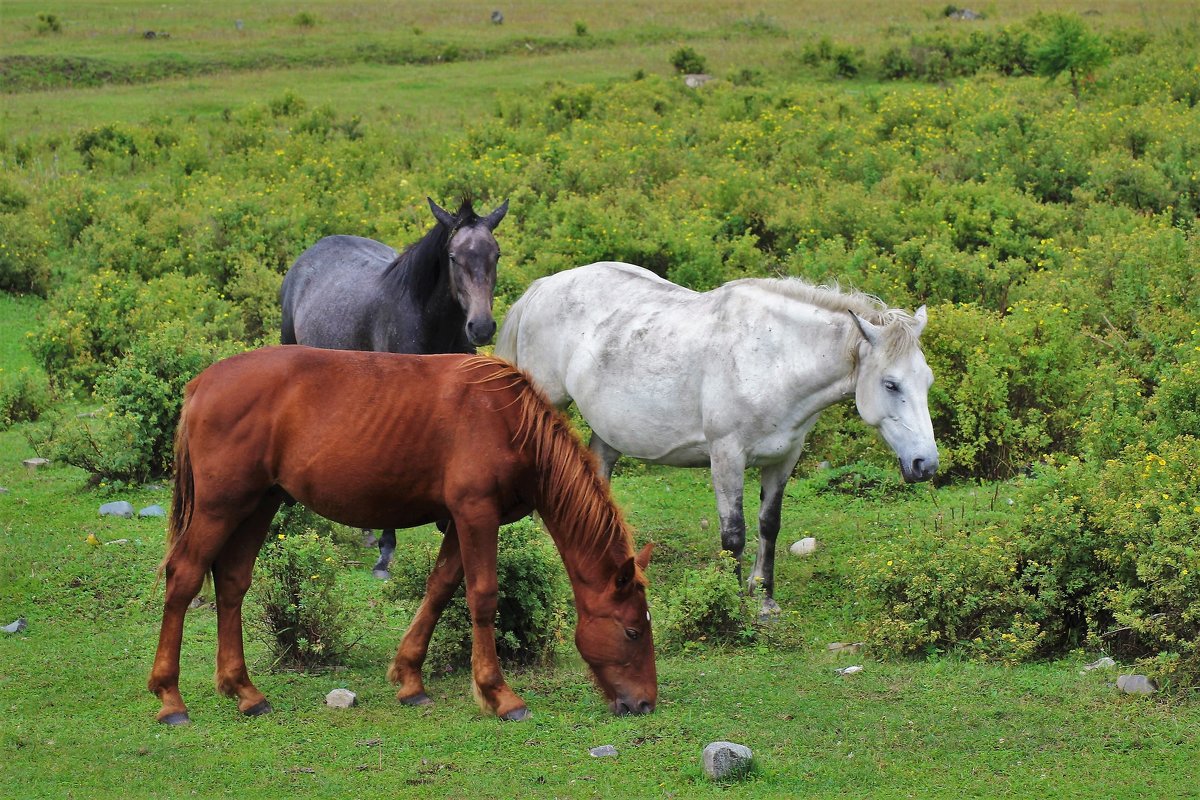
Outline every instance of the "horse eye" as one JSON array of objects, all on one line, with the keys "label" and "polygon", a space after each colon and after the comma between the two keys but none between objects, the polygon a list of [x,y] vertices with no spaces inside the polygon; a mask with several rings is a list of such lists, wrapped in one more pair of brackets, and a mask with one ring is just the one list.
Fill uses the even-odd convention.
[{"label": "horse eye", "polygon": [[448,257],[450,261],[455,262],[456,260],[456,254],[453,252],[449,252]]},{"label": "horse eye", "polygon": [[898,392],[900,387],[895,381],[885,380],[884,385],[885,389],[891,392]]},{"label": "horse eye", "polygon": [[626,628],[625,633],[628,639],[632,640],[636,640],[641,636],[640,631],[630,628]]}]

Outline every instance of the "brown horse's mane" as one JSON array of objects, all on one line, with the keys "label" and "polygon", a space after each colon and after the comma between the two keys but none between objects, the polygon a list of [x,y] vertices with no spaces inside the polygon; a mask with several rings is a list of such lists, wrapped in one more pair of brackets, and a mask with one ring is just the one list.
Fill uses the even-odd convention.
[{"label": "brown horse's mane", "polygon": [[[563,414],[556,409],[524,373],[516,367],[498,359],[480,356],[463,362],[463,370],[489,370],[473,384],[491,384],[495,390],[515,389],[516,395],[511,404],[516,405],[519,421],[513,444],[530,450],[539,469],[538,501],[553,509],[559,522],[564,543],[576,545],[586,552],[602,553],[619,541],[623,541],[632,553],[633,538],[601,475],[594,456],[582,443]],[[538,508],[545,517],[548,509]]]}]

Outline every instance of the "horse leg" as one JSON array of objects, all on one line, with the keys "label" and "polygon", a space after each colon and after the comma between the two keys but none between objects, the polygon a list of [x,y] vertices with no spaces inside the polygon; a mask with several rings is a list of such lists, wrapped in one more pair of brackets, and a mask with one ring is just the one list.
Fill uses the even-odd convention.
[{"label": "horse leg", "polygon": [[378,543],[380,554],[379,558],[373,569],[373,576],[385,581],[391,577],[388,568],[396,546],[396,529],[383,529]]},{"label": "horse leg", "polygon": [[472,651],[473,693],[480,708],[505,720],[516,721],[527,719],[531,715],[524,702],[507,684],[500,667],[495,644],[495,619],[498,591],[497,568],[497,540],[500,514],[493,508],[479,506],[468,511],[455,511],[455,524],[458,530],[466,584],[467,601],[472,621]]},{"label": "horse leg", "polygon": [[611,476],[616,463],[621,454],[593,431],[590,441],[589,446],[598,459],[601,473],[607,483],[611,483]]},{"label": "horse leg", "polygon": [[242,625],[242,601],[250,585],[255,559],[264,542],[271,521],[281,501],[278,496],[267,496],[251,515],[240,524],[215,559],[212,566],[218,617],[218,637],[215,682],[218,693],[237,698],[239,711],[249,716],[257,716],[271,711],[271,706],[249,678],[244,657]]},{"label": "horse leg", "polygon": [[783,463],[763,468],[761,474],[761,502],[759,516],[759,536],[758,551],[753,570],[747,584],[748,593],[752,594],[761,587],[763,595],[761,603],[760,618],[779,613],[780,609],[773,597],[775,549],[780,523],[782,502],[785,486],[797,459],[790,459]]},{"label": "horse leg", "polygon": [[178,687],[180,653],[184,620],[189,604],[199,591],[215,556],[227,537],[227,521],[196,514],[183,534],[171,551],[164,567],[165,577],[164,609],[158,645],[147,688],[160,699],[162,704],[157,716],[158,721],[173,725],[191,722]]},{"label": "horse leg", "polygon": [[433,631],[442,612],[463,579],[463,567],[457,532],[452,523],[447,527],[436,563],[427,580],[426,594],[402,640],[388,674],[389,681],[400,685],[396,698],[407,705],[425,705],[433,703],[425,692],[422,679],[422,668]]},{"label": "horse leg", "polygon": [[731,441],[713,443],[710,450],[711,474],[720,522],[720,529],[722,548],[732,554],[736,563],[736,574],[739,585],[742,580],[741,559],[745,544],[745,524],[743,508],[745,457],[740,448]]}]

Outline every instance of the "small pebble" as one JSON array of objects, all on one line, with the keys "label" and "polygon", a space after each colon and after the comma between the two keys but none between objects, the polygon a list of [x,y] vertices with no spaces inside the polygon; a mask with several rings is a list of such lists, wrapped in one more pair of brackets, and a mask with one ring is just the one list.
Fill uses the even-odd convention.
[{"label": "small pebble", "polygon": [[18,633],[26,629],[27,625],[26,619],[22,617],[7,625],[0,629],[1,630],[6,633]]},{"label": "small pebble", "polygon": [[162,517],[166,516],[166,513],[162,506],[154,504],[143,508],[138,513],[138,517]]},{"label": "small pebble", "polygon": [[347,689],[341,688],[333,690],[326,695],[326,705],[335,708],[348,708],[356,705],[357,701],[357,697],[355,693]]},{"label": "small pebble", "polygon": [[1157,692],[1157,688],[1152,680],[1145,676],[1141,675],[1122,675],[1117,678],[1116,685],[1118,689],[1125,693],[1147,695],[1153,694]]},{"label": "small pebble", "polygon": [[794,543],[790,546],[789,550],[793,555],[801,557],[810,555],[816,551],[818,545],[817,540],[813,537],[806,537]]},{"label": "small pebble", "polygon": [[1116,666],[1116,662],[1110,657],[1106,656],[1084,666],[1085,670],[1089,671],[1097,669],[1110,668]]},{"label": "small pebble", "polygon": [[117,516],[125,518],[132,518],[134,511],[133,505],[126,501],[117,501],[101,505],[98,513],[102,516]]},{"label": "small pebble", "polygon": [[860,665],[853,665],[842,668],[836,670],[837,674],[845,676],[846,675],[853,675],[862,672],[864,668]]},{"label": "small pebble", "polygon": [[618,753],[617,749],[611,745],[604,745],[589,749],[589,752],[591,756],[599,758],[610,757],[616,757]]},{"label": "small pebble", "polygon": [[726,741],[718,741],[709,744],[704,750],[702,756],[702,766],[707,776],[712,780],[739,777],[749,771],[753,756],[752,751],[744,745]]}]

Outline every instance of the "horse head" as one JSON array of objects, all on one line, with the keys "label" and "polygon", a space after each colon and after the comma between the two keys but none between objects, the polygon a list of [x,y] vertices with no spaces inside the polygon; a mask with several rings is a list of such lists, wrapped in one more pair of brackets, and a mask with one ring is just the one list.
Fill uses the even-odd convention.
[{"label": "horse head", "polygon": [[482,346],[490,342],[496,330],[492,307],[497,265],[500,249],[492,233],[508,211],[507,201],[485,217],[476,216],[469,200],[464,200],[457,214],[452,214],[439,207],[432,199],[427,198],[435,218],[449,231],[446,250],[451,292],[466,316],[465,335],[472,346]]},{"label": "horse head", "polygon": [[654,710],[657,697],[657,679],[650,616],[646,595],[646,582],[642,573],[649,561],[653,545],[648,543],[639,554],[629,558],[606,585],[577,596],[578,621],[575,638],[578,650],[590,667],[596,683],[605,696],[613,713],[618,715],[650,713]]},{"label": "horse head", "polygon": [[922,306],[911,318],[903,318],[877,325],[851,312],[864,340],[859,343],[855,392],[857,409],[862,419],[877,429],[899,459],[901,472],[907,483],[931,479],[938,469],[938,454],[928,407],[928,390],[934,380],[917,339],[927,323],[926,307]]}]

